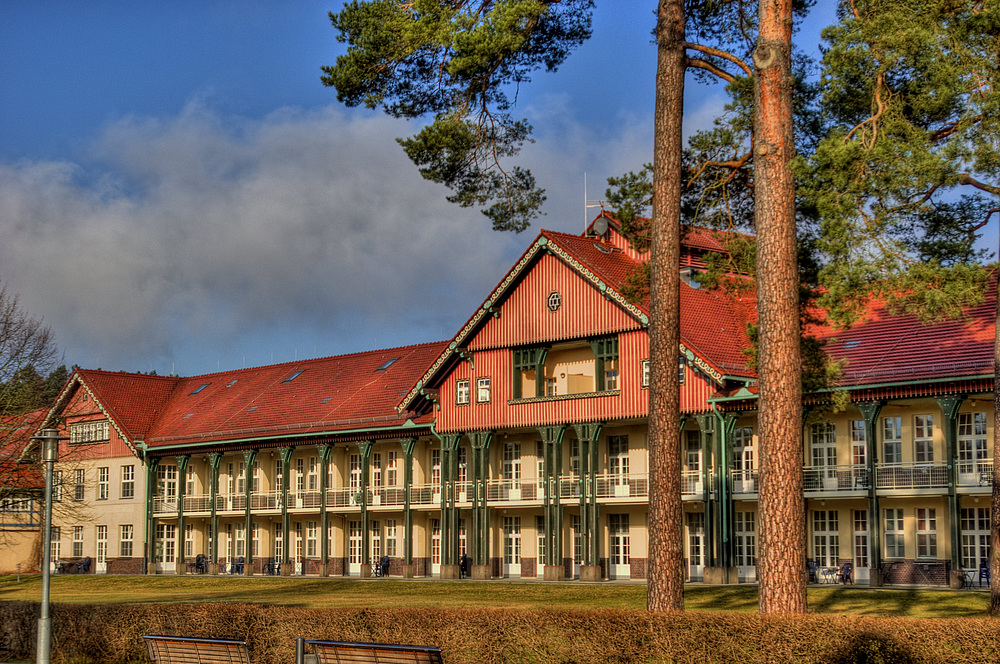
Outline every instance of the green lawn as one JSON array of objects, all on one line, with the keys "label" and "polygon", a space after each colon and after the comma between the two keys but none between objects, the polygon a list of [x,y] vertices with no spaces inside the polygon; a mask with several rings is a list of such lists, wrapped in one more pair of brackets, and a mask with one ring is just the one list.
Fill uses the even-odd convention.
[{"label": "green lawn", "polygon": [[[644,609],[647,591],[644,585],[511,582],[424,581],[252,577],[254,578],[146,576],[53,576],[50,593],[54,603],[249,603],[318,608],[331,607],[401,608],[438,607],[483,607],[524,609]],[[809,588],[809,607],[814,613],[838,615],[903,616],[924,618],[983,617],[988,603],[988,593],[976,591],[848,588],[831,586]],[[689,610],[756,612],[757,590],[755,585],[721,586],[692,585],[685,590],[685,605]],[[41,576],[23,576],[20,582],[13,576],[0,576],[0,600],[39,601],[41,593]]]}]

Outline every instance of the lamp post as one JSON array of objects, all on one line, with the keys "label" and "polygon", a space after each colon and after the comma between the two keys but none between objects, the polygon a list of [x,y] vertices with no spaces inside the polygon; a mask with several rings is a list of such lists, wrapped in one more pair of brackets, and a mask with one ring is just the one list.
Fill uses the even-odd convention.
[{"label": "lamp post", "polygon": [[38,639],[36,664],[50,664],[51,626],[49,611],[52,513],[53,478],[53,467],[58,458],[58,448],[60,441],[67,440],[54,428],[41,429],[33,439],[41,442],[42,452],[42,460],[45,465],[45,517],[43,523],[43,541],[42,586],[41,613],[38,625]]}]

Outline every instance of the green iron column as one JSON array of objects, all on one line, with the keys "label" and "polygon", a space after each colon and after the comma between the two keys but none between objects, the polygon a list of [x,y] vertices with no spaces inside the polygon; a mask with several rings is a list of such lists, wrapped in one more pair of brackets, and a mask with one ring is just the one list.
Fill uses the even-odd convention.
[{"label": "green iron column", "polygon": [[362,527],[361,566],[361,575],[364,579],[371,575],[370,558],[370,517],[368,511],[369,498],[368,494],[369,472],[369,463],[374,441],[361,441],[357,443],[361,459],[361,483],[360,490],[361,498],[360,502]]},{"label": "green iron column", "polygon": [[489,448],[492,441],[493,432],[485,431],[471,433],[473,456],[473,494],[472,539],[471,545],[473,565],[480,566],[490,566],[489,551],[489,510],[487,500],[487,492],[489,476]]},{"label": "green iron column", "polygon": [[[457,494],[458,462],[459,447],[463,434],[441,434],[440,438],[442,455],[441,486],[441,566],[457,566],[459,562],[459,536],[458,511],[456,506]],[[442,567],[441,574],[442,578],[455,578],[459,576],[457,568],[447,570]]]},{"label": "green iron column", "polygon": [[714,446],[715,418],[712,414],[702,414],[694,417],[698,423],[702,457],[701,461],[702,499],[705,518],[704,527],[705,543],[704,547],[705,557],[705,567],[718,567],[718,555],[715,549],[715,526],[716,494],[713,490],[712,481],[713,475],[712,470],[714,463],[712,451]]},{"label": "green iron column", "polygon": [[546,426],[538,429],[543,445],[544,494],[543,498],[544,514],[545,563],[544,578],[548,580],[562,580],[565,576],[562,547],[563,541],[563,515],[560,502],[560,482],[562,467],[562,443],[566,430],[566,426]]},{"label": "green iron column", "polygon": [[187,567],[181,567],[185,562],[184,556],[186,539],[185,534],[185,524],[184,504],[186,489],[186,474],[190,458],[189,454],[176,457],[178,477],[177,502],[177,510],[178,532],[176,541],[179,542],[178,549],[175,559],[179,561],[175,567],[175,573],[180,574],[185,572]]},{"label": "green iron column", "polygon": [[936,399],[944,417],[943,429],[946,446],[945,456],[947,465],[951,557],[951,568],[953,576],[957,575],[957,581],[952,581],[952,585],[961,588],[962,579],[961,558],[961,537],[960,504],[957,492],[958,481],[957,444],[957,423],[959,411],[966,397],[962,395],[950,395]]},{"label": "green iron column", "polygon": [[329,444],[319,444],[317,448],[320,460],[320,489],[321,493],[320,502],[320,515],[321,565],[320,576],[326,577],[329,573],[329,517],[327,509],[327,499],[329,468],[329,462],[333,447]]},{"label": "green iron column", "polygon": [[416,442],[416,438],[402,438],[400,442],[402,448],[404,465],[404,499],[403,512],[404,540],[403,545],[404,565],[408,567],[404,571],[404,576],[413,576],[413,518],[411,506],[411,495],[413,480],[413,456]]},{"label": "green iron column", "polygon": [[281,461],[281,476],[282,480],[281,509],[282,552],[280,560],[282,577],[290,575],[294,572],[291,565],[290,520],[288,510],[288,503],[290,479],[290,462],[295,448],[290,446],[278,449]]},{"label": "green iron column", "polygon": [[580,534],[583,559],[580,574],[580,580],[596,581],[600,579],[600,534],[597,498],[597,483],[596,479],[599,456],[598,452],[600,436],[604,423],[582,423],[574,425],[580,448],[580,471],[578,480],[580,499]]},{"label": "green iron column", "polygon": [[243,450],[244,466],[245,529],[244,534],[245,561],[243,569],[244,576],[253,576],[253,565],[252,532],[253,522],[251,506],[253,466],[258,450]]},{"label": "green iron column", "polygon": [[719,561],[725,572],[727,584],[729,582],[728,571],[733,565],[734,559],[732,547],[733,521],[733,508],[729,474],[730,464],[732,453],[732,445],[737,415],[717,412],[719,422],[718,433],[716,440],[716,455],[719,470],[718,475],[715,479],[715,488],[718,499],[718,518],[716,522],[716,539],[719,551]]},{"label": "green iron column", "polygon": [[157,491],[157,472],[160,459],[155,457],[147,459],[145,501],[146,511],[145,518],[146,540],[146,550],[145,555],[147,564],[146,569],[147,573],[155,573],[155,520],[153,508],[153,504]]},{"label": "green iron column", "polygon": [[864,421],[867,451],[867,475],[869,514],[868,522],[870,543],[870,585],[879,586],[883,585],[882,572],[882,519],[880,513],[879,495],[877,489],[877,473],[879,452],[877,419],[886,401],[859,403],[855,404],[862,415]]},{"label": "green iron column", "polygon": [[212,453],[208,454],[209,468],[210,517],[210,530],[211,528],[209,547],[209,569],[213,574],[217,574],[219,570],[218,560],[219,520],[217,510],[217,505],[219,481],[219,474],[222,455],[218,453]]}]

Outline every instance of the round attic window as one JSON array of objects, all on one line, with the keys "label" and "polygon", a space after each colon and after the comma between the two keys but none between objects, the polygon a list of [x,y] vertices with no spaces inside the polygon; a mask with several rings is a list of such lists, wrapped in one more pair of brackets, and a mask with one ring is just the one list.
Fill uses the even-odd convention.
[{"label": "round attic window", "polygon": [[561,294],[556,291],[552,291],[547,298],[547,305],[548,309],[552,312],[556,312],[560,308],[562,300]]}]

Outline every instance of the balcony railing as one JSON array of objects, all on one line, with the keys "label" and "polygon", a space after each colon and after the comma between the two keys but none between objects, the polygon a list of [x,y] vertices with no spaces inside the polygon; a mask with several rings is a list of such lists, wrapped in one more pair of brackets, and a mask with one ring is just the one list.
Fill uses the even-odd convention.
[{"label": "balcony railing", "polygon": [[870,479],[868,470],[865,465],[842,465],[840,466],[808,466],[804,468],[803,477],[804,492],[808,493],[821,492],[840,492],[867,491],[870,486]]},{"label": "balcony railing", "polygon": [[958,486],[963,487],[991,487],[992,483],[993,463],[982,461],[959,461],[958,466]]},{"label": "balcony railing", "polygon": [[906,464],[879,464],[876,468],[876,489],[883,490],[930,489],[948,488],[949,482],[947,465],[943,463],[910,463]]}]

